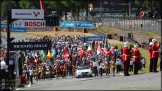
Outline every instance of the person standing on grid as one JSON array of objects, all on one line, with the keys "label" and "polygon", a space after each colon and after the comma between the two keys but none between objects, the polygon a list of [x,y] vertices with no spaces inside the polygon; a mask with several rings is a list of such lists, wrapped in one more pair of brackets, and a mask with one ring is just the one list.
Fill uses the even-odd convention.
[{"label": "person standing on grid", "polygon": [[30,82],[32,85],[33,83],[33,70],[31,66],[29,69]]},{"label": "person standing on grid", "polygon": [[9,62],[9,66],[10,70],[9,68],[11,75],[13,73],[14,69],[14,63],[13,59],[10,59]]},{"label": "person standing on grid", "polygon": [[130,62],[129,71],[132,72],[133,72],[133,58],[131,58]]},{"label": "person standing on grid", "polygon": [[120,73],[121,69],[121,62],[119,56],[116,60],[116,68],[117,68],[116,72],[119,73]]},{"label": "person standing on grid", "polygon": [[1,79],[6,79],[6,67],[7,67],[6,63],[6,59],[3,59],[2,57],[1,66],[0,64],[1,68]]},{"label": "person standing on grid", "polygon": [[145,68],[146,60],[143,56],[142,63],[142,68]]}]

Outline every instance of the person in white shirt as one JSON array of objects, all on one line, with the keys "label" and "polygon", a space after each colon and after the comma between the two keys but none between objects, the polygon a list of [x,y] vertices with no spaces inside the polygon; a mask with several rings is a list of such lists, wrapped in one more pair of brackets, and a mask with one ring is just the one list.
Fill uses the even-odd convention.
[{"label": "person in white shirt", "polygon": [[30,82],[32,85],[33,83],[33,70],[30,66],[29,70]]},{"label": "person in white shirt", "polygon": [[132,72],[133,72],[133,58],[131,58],[129,67],[129,71]]},{"label": "person in white shirt", "polygon": [[98,61],[97,63],[94,59],[93,65],[94,71],[94,75],[97,76],[98,76],[98,70],[97,69],[98,65]]},{"label": "person in white shirt", "polygon": [[100,59],[98,67],[98,71],[101,77],[103,74],[103,69],[102,69],[104,65]]},{"label": "person in white shirt", "polygon": [[146,60],[144,57],[142,60],[142,67],[145,68]]},{"label": "person in white shirt", "polygon": [[116,72],[119,73],[120,73],[121,69],[121,59],[120,61],[119,56],[116,60],[116,68],[117,68]]},{"label": "person in white shirt", "polygon": [[5,61],[7,60],[5,59],[1,61],[1,79],[6,79],[6,66],[7,66]]}]

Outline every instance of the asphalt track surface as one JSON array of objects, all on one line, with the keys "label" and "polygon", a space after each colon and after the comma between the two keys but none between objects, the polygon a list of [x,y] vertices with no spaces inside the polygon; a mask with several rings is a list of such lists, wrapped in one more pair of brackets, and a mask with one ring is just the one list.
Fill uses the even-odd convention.
[{"label": "asphalt track surface", "polygon": [[[103,74],[102,78],[101,76],[88,78],[73,78],[70,76],[69,76],[65,79],[60,78],[60,79],[53,78],[52,80],[49,79],[37,81],[34,80],[34,84],[33,85],[27,84],[25,88],[18,88],[18,90],[160,90],[161,88],[161,72],[157,72],[159,73],[150,73],[127,76],[124,76],[120,74],[116,74],[116,77],[113,77],[111,73],[109,77],[104,74]],[[20,34],[12,34],[11,37],[15,37],[15,40],[19,40],[33,37],[35,36]]]},{"label": "asphalt track surface", "polygon": [[135,75],[128,76],[124,76],[120,74],[116,74],[116,77],[113,77],[111,73],[109,77],[107,76],[105,76],[105,74],[101,77],[102,76],[87,78],[73,78],[70,76],[65,79],[62,79],[61,77],[58,79],[54,78],[51,80],[49,79],[37,81],[34,81],[33,85],[28,85],[24,88],[18,90],[160,90],[161,88],[161,72],[157,73],[150,73]]},{"label": "asphalt track surface", "polygon": [[[34,38],[36,36],[22,34],[11,34],[11,39],[12,37],[16,38],[12,41],[16,41],[24,39],[25,40],[30,38]],[[8,37],[6,35],[8,34],[1,34],[4,35],[6,36],[6,38]]]}]

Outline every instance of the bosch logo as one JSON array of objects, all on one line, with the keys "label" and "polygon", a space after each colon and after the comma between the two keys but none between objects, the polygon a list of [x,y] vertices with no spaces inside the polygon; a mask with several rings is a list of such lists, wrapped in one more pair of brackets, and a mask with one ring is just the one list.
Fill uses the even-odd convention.
[{"label": "bosch logo", "polygon": [[36,18],[40,13],[41,12],[36,11],[38,12],[33,11],[33,12]]},{"label": "bosch logo", "polygon": [[30,26],[45,26],[45,23],[43,22],[25,22],[24,25],[25,23],[25,27]]}]

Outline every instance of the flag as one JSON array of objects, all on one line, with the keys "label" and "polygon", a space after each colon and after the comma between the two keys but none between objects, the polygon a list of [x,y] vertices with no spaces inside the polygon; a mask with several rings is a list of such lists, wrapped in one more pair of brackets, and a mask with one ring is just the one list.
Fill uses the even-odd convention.
[{"label": "flag", "polygon": [[107,53],[107,48],[104,48],[103,51],[104,56],[107,56],[108,52]]},{"label": "flag", "polygon": [[42,49],[41,51],[41,59],[44,60],[45,60],[45,53]]},{"label": "flag", "polygon": [[57,57],[55,49],[53,49],[52,54],[52,56],[56,58]]},{"label": "flag", "polygon": [[68,58],[68,49],[66,48],[63,49],[63,54],[65,59]]},{"label": "flag", "polygon": [[88,48],[86,52],[86,56],[89,56],[87,55],[92,54],[92,50],[90,46],[88,46]]},{"label": "flag", "polygon": [[63,51],[63,55],[66,55],[68,53],[68,49],[66,48],[64,48]]},{"label": "flag", "polygon": [[47,58],[51,59],[52,58],[54,57],[52,55],[49,49],[48,51]]},{"label": "flag", "polygon": [[82,46],[78,53],[78,57],[79,56],[83,57],[83,48]]},{"label": "flag", "polygon": [[97,54],[103,53],[102,52],[102,50],[99,44],[98,43]]},{"label": "flag", "polygon": [[44,0],[39,0],[40,6],[41,9],[44,10],[44,15],[46,16],[47,13],[44,5]]}]

